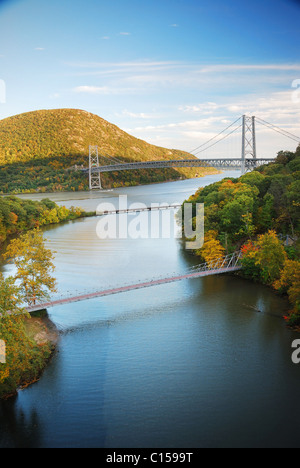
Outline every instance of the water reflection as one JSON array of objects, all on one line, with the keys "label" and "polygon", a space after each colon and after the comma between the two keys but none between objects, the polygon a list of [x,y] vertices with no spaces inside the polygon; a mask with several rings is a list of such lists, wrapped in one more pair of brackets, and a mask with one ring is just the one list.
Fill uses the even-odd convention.
[{"label": "water reflection", "polygon": [[5,448],[34,448],[40,446],[41,436],[38,412],[33,408],[29,409],[29,412],[18,406],[18,398],[17,396],[5,401],[0,401],[0,419],[1,423],[0,438],[0,447]]},{"label": "water reflection", "polygon": [[[291,344],[296,334],[286,328],[280,317],[288,304],[268,288],[228,275],[195,279],[50,309],[50,316],[62,332],[58,350],[39,382],[20,393],[16,400],[0,403],[0,446],[79,447],[154,447],[297,446],[300,432],[299,381],[300,367],[291,363]],[[56,274],[62,294],[79,287],[82,291],[183,271],[197,263],[197,259],[182,251],[177,240],[132,240],[100,241],[95,234],[96,219],[88,219],[47,230],[48,245],[56,251]],[[172,193],[173,184],[131,189],[127,193],[133,200],[176,201],[179,191]],[[195,191],[190,180],[174,184],[181,189],[182,200]],[[99,195],[93,194],[90,199],[82,200],[90,210]],[[56,194],[57,200],[66,196]],[[76,204],[74,197],[69,203]]]}]

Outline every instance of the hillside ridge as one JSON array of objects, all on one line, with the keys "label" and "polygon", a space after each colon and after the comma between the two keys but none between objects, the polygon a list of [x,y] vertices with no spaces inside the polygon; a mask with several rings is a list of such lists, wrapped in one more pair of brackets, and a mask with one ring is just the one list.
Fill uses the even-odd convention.
[{"label": "hillside ridge", "polygon": [[[94,114],[84,110],[64,108],[65,109],[36,110],[6,118],[0,121],[0,193],[16,193],[88,190],[88,181],[86,175],[70,170],[76,166],[88,166],[89,145],[98,145],[100,154],[113,156],[125,161],[142,161],[170,159],[193,158],[196,157],[179,150],[165,148],[153,145],[128,134],[115,125]],[[192,169],[185,168],[181,169],[162,169],[103,174],[103,186],[107,188],[142,184],[202,176],[209,173],[216,173],[214,169]]]},{"label": "hillside ridge", "polygon": [[189,155],[183,151],[171,150],[150,144],[129,134],[97,115],[81,109],[58,109],[42,110],[27,112],[0,120],[0,165],[20,161],[26,161],[30,158],[39,157],[59,156],[68,154],[87,154],[89,145],[98,145],[101,150],[113,156],[119,155],[128,158],[147,159],[150,155],[154,160],[156,155],[172,157],[173,153]]}]

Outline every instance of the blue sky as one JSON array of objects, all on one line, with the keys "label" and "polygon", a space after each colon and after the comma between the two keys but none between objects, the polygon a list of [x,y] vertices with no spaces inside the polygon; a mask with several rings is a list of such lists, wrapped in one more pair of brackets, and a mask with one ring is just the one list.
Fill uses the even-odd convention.
[{"label": "blue sky", "polygon": [[[196,0],[62,0],[0,0],[0,118],[37,109],[64,108],[80,108],[96,114],[113,123],[137,137],[161,146],[190,150],[201,144],[244,113],[253,114],[300,135],[300,92],[296,91],[300,83],[300,56],[299,52],[300,22],[300,4],[296,0],[208,1]],[[267,129],[263,128],[257,132],[262,156],[273,156],[272,152],[283,148],[295,149],[295,144],[287,140],[285,145],[275,133],[271,139]]]}]

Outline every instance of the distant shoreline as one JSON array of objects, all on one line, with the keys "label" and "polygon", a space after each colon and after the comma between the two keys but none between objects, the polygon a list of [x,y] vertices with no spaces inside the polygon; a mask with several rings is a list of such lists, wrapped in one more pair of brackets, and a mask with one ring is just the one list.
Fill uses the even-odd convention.
[{"label": "distant shoreline", "polygon": [[[201,179],[206,176],[220,174],[226,172],[223,170],[221,170],[210,167],[206,168],[200,168],[202,173],[196,177],[185,177],[183,176],[177,179],[167,179],[163,181],[156,181],[147,183],[135,184],[126,186],[121,184],[114,187],[106,187],[98,192],[101,193],[109,190],[109,191],[122,188],[139,187],[162,184],[166,183],[182,181],[184,180]],[[92,191],[92,190],[87,189],[85,190],[78,190],[74,191],[66,190],[62,190],[48,191],[44,192],[40,190],[18,192],[0,193],[0,198],[3,198],[11,196],[21,197],[24,195],[28,196],[33,195],[40,195],[44,197],[55,194],[68,193],[96,193],[96,190]]]}]

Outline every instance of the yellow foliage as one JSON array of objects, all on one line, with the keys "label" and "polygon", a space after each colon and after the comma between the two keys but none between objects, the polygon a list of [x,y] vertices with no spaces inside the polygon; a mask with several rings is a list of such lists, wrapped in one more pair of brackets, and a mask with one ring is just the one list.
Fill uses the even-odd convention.
[{"label": "yellow foliage", "polygon": [[[206,263],[211,264],[218,266],[218,259],[222,258],[225,254],[225,250],[217,238],[217,234],[218,235],[217,231],[208,231],[205,236],[204,244],[202,248],[196,252],[197,254],[202,256]],[[222,263],[220,260],[220,264]]]},{"label": "yellow foliage", "polygon": [[286,289],[290,300],[292,304],[300,303],[300,262],[298,261],[286,259],[283,270],[281,271],[281,275],[279,279],[273,283],[276,290]]}]

